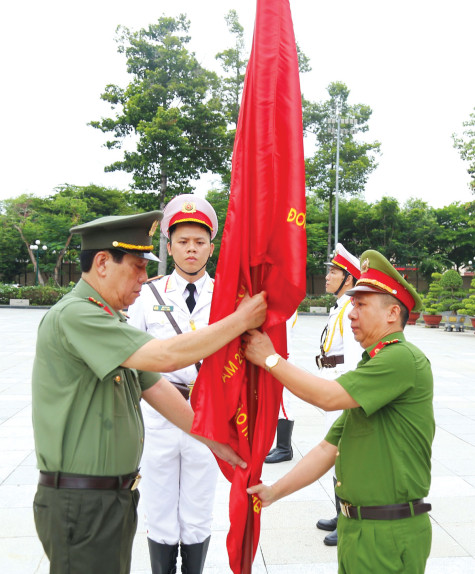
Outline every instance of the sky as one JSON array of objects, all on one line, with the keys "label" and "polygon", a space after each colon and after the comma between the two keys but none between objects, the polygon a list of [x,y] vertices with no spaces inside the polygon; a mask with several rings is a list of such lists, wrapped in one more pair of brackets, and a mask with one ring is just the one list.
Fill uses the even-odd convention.
[{"label": "sky", "polygon": [[[475,2],[471,0],[401,0],[394,2],[375,0],[340,0],[336,2],[313,0],[290,0],[296,38],[303,52],[309,57],[312,71],[301,76],[302,93],[313,102],[327,99],[327,86],[334,81],[344,82],[350,90],[349,104],[368,104],[373,111],[367,138],[383,145],[378,167],[369,178],[364,195],[367,201],[374,202],[385,196],[395,197],[401,204],[411,197],[421,198],[435,208],[454,202],[474,200],[468,185],[467,167],[453,147],[451,133],[461,133],[475,106],[473,27],[475,20]],[[0,200],[28,193],[44,196],[54,193],[54,188],[62,184],[85,185],[91,184],[127,189],[131,181],[130,175],[118,172],[105,174],[104,167],[120,158],[120,152],[107,150],[103,145],[107,135],[87,125],[90,121],[112,116],[110,107],[99,99],[107,84],[127,85],[130,79],[125,70],[125,57],[117,52],[114,32],[119,24],[136,31],[157,21],[159,17],[186,14],[191,22],[189,47],[205,67],[221,72],[214,56],[234,43],[223,18],[229,9],[235,9],[246,32],[246,45],[250,51],[255,15],[255,0],[175,0],[168,2],[161,0],[83,0],[74,4],[63,0],[23,0],[19,2],[2,2],[0,9],[0,48],[2,87],[0,91],[1,128],[0,143]],[[206,176],[196,187],[202,194],[215,180]]]}]

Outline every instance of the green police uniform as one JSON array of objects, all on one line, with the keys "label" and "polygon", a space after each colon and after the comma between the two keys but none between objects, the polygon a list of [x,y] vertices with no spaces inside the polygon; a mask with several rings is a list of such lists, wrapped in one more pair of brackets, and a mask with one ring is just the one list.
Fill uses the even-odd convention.
[{"label": "green police uniform", "polygon": [[[50,562],[50,574],[127,574],[130,570],[132,544],[137,524],[138,491],[132,489],[142,453],[144,430],[140,404],[141,393],[155,384],[160,378],[160,374],[124,368],[120,365],[153,337],[128,325],[123,315],[108,307],[107,303],[85,280],[80,280],[76,287],[45,315],[39,327],[32,379],[33,421],[37,461],[40,472],[40,481],[34,502],[34,514],[37,531]],[[132,216],[103,218],[73,229],[83,235],[82,249],[115,249],[153,260],[151,237],[157,225],[160,212]]]},{"label": "green police uniform", "polygon": [[[406,341],[401,331],[383,338],[381,342],[366,349],[357,369],[341,376],[337,380],[361,407],[344,411],[325,439],[339,448],[335,467],[337,479],[336,491],[341,500],[357,507],[402,504],[426,497],[430,488],[431,446],[435,430],[432,401],[433,397],[433,379],[429,361],[421,351]],[[393,520],[360,520],[341,515],[338,525],[339,537],[339,574],[370,572],[418,574],[424,571],[431,544],[431,528],[428,514]]]}]

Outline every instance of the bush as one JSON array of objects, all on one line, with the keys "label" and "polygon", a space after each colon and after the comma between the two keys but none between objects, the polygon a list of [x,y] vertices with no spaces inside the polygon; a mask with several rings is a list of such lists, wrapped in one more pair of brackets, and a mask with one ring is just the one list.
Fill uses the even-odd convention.
[{"label": "bush", "polygon": [[472,316],[470,317],[475,317],[475,277],[471,280],[471,285],[469,289],[469,296],[461,301],[462,307],[457,310],[458,314]]},{"label": "bush", "polygon": [[0,284],[0,304],[4,304],[8,305],[10,299],[17,299],[21,298],[19,294],[19,289],[17,286],[8,284]]},{"label": "bush", "polygon": [[298,308],[298,312],[309,312],[311,307],[325,307],[328,312],[335,303],[336,299],[334,295],[330,294],[326,294],[318,297],[313,296],[309,296],[302,300]]},{"label": "bush", "polygon": [[67,293],[71,290],[71,287],[55,287],[50,285],[42,286],[22,286],[18,287],[10,285],[0,284],[0,304],[9,304],[10,299],[29,299],[30,305],[43,306],[50,306],[54,304],[62,298]]},{"label": "bush", "polygon": [[444,274],[434,273],[431,276],[433,280],[429,287],[427,295],[423,298],[424,312],[428,314],[440,314],[446,311],[456,311],[463,307],[462,300],[467,293],[462,288],[463,280],[459,273],[454,270],[447,270]]}]

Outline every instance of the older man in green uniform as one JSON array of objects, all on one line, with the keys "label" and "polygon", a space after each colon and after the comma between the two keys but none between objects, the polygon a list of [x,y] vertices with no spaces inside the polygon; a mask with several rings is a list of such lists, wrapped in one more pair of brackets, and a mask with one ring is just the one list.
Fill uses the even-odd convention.
[{"label": "older man in green uniform", "polygon": [[287,474],[271,486],[259,485],[249,488],[248,492],[259,496],[265,506],[317,480],[335,463],[337,481],[336,492],[341,500],[342,511],[338,521],[338,552],[339,574],[388,573],[423,574],[431,545],[430,505],[423,501],[430,489],[431,447],[435,430],[433,410],[433,379],[429,361],[420,350],[406,340],[403,331],[410,310],[420,308],[421,301],[414,289],[380,253],[369,249],[361,257],[361,277],[348,293],[353,296],[354,307],[349,316],[355,337],[365,351],[357,368],[329,381],[304,372],[275,354],[272,344],[266,335],[255,331],[245,337],[246,357],[257,365],[271,369],[274,377],[299,397],[327,411],[345,409],[323,440]]},{"label": "older man in green uniform", "polygon": [[[32,381],[34,431],[37,461],[40,472],[39,483],[34,502],[34,515],[38,534],[49,559],[51,574],[127,574],[130,570],[132,544],[137,522],[139,468],[144,434],[140,403],[141,397],[183,430],[190,432],[193,416],[191,408],[177,389],[157,372],[170,371],[192,364],[214,352],[250,327],[257,327],[266,319],[264,294],[246,298],[234,313],[209,327],[162,341],[127,324],[121,310],[134,302],[147,278],[146,267],[148,260],[158,260],[153,254],[152,237],[162,215],[159,211],[131,216],[102,218],[71,229],[82,236],[81,262],[82,276],[77,286],[45,315],[39,327]],[[230,447],[198,437],[218,455],[232,464],[245,465]]]}]

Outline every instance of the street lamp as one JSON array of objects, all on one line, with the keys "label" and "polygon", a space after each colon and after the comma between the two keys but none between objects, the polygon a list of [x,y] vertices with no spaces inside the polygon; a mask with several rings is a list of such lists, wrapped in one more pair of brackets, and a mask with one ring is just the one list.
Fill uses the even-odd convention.
[{"label": "street lamp", "polygon": [[[34,251],[36,256],[36,274],[35,285],[38,285],[39,271],[39,253],[41,241],[36,239],[35,244],[30,245],[30,249]],[[47,251],[47,247],[44,243],[42,246],[43,251]]]},{"label": "street lamp", "polygon": [[[332,126],[327,128],[327,132],[337,136],[336,165],[335,196],[335,230],[334,234],[335,238],[335,251],[338,243],[338,222],[339,176],[339,161],[340,143],[341,135],[349,134],[354,132],[351,126],[353,126],[356,122],[355,118],[346,118],[341,116],[341,109],[338,105],[336,109],[336,118],[330,118],[329,122]],[[342,125],[351,127],[345,128],[341,128]],[[336,129],[334,126],[336,123]]]}]

